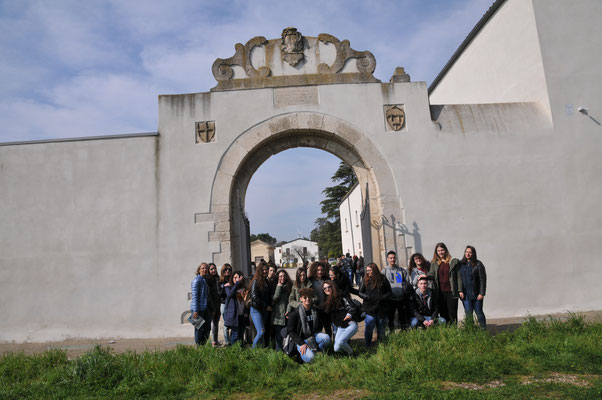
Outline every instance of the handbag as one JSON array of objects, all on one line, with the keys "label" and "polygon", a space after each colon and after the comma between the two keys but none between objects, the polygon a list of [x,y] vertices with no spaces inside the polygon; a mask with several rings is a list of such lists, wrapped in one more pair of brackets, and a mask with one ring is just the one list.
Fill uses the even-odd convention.
[{"label": "handbag", "polygon": [[287,327],[283,327],[281,330],[281,336],[284,338],[282,344],[282,349],[284,353],[288,356],[292,356],[295,354],[296,350],[296,345],[289,334],[287,332]]}]

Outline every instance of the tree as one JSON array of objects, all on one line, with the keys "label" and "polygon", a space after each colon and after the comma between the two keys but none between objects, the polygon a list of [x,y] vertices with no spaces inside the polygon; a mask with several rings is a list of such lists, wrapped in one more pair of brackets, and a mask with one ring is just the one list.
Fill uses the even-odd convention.
[{"label": "tree", "polygon": [[340,220],[339,211],[339,205],[343,198],[357,181],[357,177],[350,166],[341,161],[339,167],[330,180],[338,184],[325,188],[322,193],[325,195],[325,199],[320,203],[323,216],[315,220],[315,227],[310,236],[312,240],[317,242],[320,249],[320,257],[336,257],[342,253]]},{"label": "tree", "polygon": [[252,242],[256,240],[260,240],[265,242],[273,246],[277,243],[277,239],[273,237],[268,233],[261,233],[259,234],[251,234],[250,237],[250,242]]}]

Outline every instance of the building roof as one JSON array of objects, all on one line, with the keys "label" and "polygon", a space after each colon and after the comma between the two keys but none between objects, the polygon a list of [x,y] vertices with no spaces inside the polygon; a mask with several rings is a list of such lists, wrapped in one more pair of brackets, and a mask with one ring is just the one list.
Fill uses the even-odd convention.
[{"label": "building roof", "polygon": [[359,181],[355,181],[357,182],[352,186],[341,200],[338,205],[338,208],[340,208],[343,203],[350,195],[355,189],[359,184]]},{"label": "building roof", "polygon": [[280,246],[278,247],[281,247],[285,245],[299,240],[303,240],[309,242],[317,244],[317,242],[307,239],[302,238],[298,238],[284,243]]},{"label": "building roof", "polygon": [[431,84],[428,89],[429,94],[433,91],[462,54],[464,51],[477,35],[480,31],[487,23],[506,0],[495,0],[488,10],[479,21],[460,45],[440,72]]},{"label": "building roof", "polygon": [[272,245],[264,241],[257,239],[255,241],[251,242],[251,246],[255,244],[262,244],[269,248],[274,249],[276,248]]}]

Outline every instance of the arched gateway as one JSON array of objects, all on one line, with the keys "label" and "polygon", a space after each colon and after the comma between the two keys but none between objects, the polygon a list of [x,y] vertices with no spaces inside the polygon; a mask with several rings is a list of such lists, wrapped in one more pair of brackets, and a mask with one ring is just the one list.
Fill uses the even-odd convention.
[{"label": "arched gateway", "polygon": [[372,253],[379,259],[387,248],[395,248],[395,243],[387,243],[382,226],[382,215],[402,215],[398,202],[386,200],[397,198],[396,185],[388,165],[372,161],[383,158],[364,133],[350,124],[336,117],[315,112],[298,112],[277,115],[243,132],[231,145],[222,157],[212,186],[211,210],[228,210],[227,213],[215,212],[216,232],[215,239],[230,238],[230,247],[227,240],[215,256],[216,263],[231,262],[235,265],[246,266],[250,259],[247,226],[244,214],[244,203],[246,191],[252,176],[262,163],[271,156],[287,149],[298,147],[309,147],[324,150],[337,156],[353,168],[368,198],[372,241],[372,251],[368,251],[368,259],[373,260]]},{"label": "arched gateway", "polygon": [[[403,223],[403,216],[397,184],[388,159],[390,155],[382,152],[373,142],[381,134],[395,136],[407,131],[405,113],[408,100],[395,101],[395,86],[420,86],[426,99],[424,86],[409,83],[409,78],[400,68],[390,84],[382,84],[372,76],[376,63],[371,52],[351,49],[348,41],[341,41],[330,35],[322,34],[317,37],[304,37],[294,28],[285,28],[280,39],[267,40],[262,37],[253,38],[244,45],[237,43],[235,55],[228,59],[216,59],[212,71],[219,84],[209,93],[198,95],[160,96],[160,133],[164,141],[190,133],[190,127],[195,126],[196,143],[194,150],[220,157],[211,183],[210,202],[207,212],[195,212],[195,222],[213,224],[207,235],[215,263],[228,263],[250,272],[249,227],[244,210],[246,190],[252,176],[259,166],[272,155],[293,147],[312,147],[330,152],[352,166],[360,182],[370,229],[369,247],[363,254],[382,265],[387,250],[397,250],[403,263],[408,251],[403,231],[396,229],[396,224]],[[185,133],[173,125],[180,115],[187,117]],[[204,156],[202,169],[211,174],[211,165]],[[367,95],[367,91],[379,93],[381,100]],[[364,115],[368,109],[377,112],[372,116]]]}]

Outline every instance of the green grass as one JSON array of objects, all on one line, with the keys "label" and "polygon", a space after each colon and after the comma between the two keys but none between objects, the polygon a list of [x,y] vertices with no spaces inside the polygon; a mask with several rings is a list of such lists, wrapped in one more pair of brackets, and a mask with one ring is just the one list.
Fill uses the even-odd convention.
[{"label": "green grass", "polygon": [[[312,365],[299,365],[281,353],[265,349],[247,349],[236,346],[225,349],[215,349],[208,345],[198,348],[181,346],[173,350],[158,352],[114,354],[106,348],[97,347],[77,359],[69,360],[63,350],[53,350],[35,355],[9,354],[0,358],[0,399],[47,398],[263,398],[285,399],[316,393],[322,397],[354,399],[443,398],[530,398],[537,399],[552,398],[583,399],[602,398],[602,323],[585,323],[582,317],[572,316],[567,322],[551,319],[543,322],[531,319],[514,331],[493,335],[471,327],[460,329],[442,327],[426,331],[418,330],[391,335],[387,343],[367,352],[360,343],[355,346],[359,356],[355,358],[319,354]],[[566,376],[577,381],[580,385],[560,379]],[[475,384],[476,389],[466,388],[468,383]],[[531,383],[523,384],[527,376]]]}]

